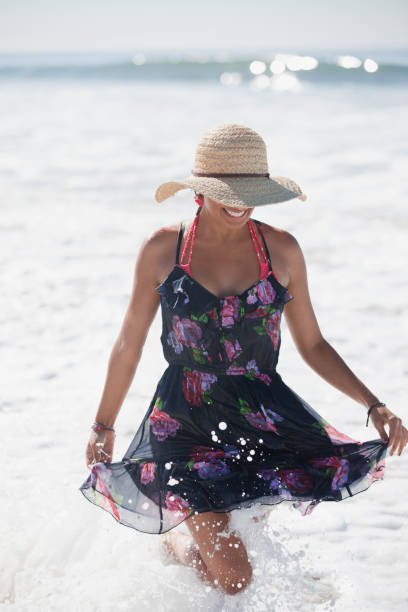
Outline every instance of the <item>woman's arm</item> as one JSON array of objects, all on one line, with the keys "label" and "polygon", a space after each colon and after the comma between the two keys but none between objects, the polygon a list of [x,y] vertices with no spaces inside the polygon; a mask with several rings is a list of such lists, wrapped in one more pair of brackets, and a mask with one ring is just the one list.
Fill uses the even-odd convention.
[{"label": "woman's arm", "polygon": [[145,240],[141,247],[135,266],[133,281],[133,286],[129,303],[121,328],[110,355],[105,383],[95,421],[112,427],[132,381],[143,350],[148,331],[156,313],[160,302],[160,297],[155,288],[159,285],[160,274],[158,269],[160,258],[160,230],[150,238]]},{"label": "woman's arm", "polygon": [[286,305],[284,311],[287,324],[299,352],[306,363],[323,378],[332,385],[367,408],[378,399],[354,374],[341,357],[323,336],[318,324],[311,301],[308,286],[306,264],[301,248],[295,238],[292,235],[287,248],[290,280],[288,286],[289,293],[297,297]]},{"label": "woman's arm", "polygon": [[[367,408],[379,399],[351,370],[341,357],[322,335],[312,306],[308,288],[306,264],[301,248],[293,235],[286,233],[285,238],[285,252],[289,276],[288,290],[295,298],[285,305],[285,318],[298,351],[306,363],[323,378],[333,386]],[[374,424],[384,441],[388,441],[384,425],[388,425],[390,430],[388,446],[391,454],[399,447],[399,455],[408,441],[408,432],[402,424],[402,420],[395,415],[386,407],[373,408],[370,414]]]}]

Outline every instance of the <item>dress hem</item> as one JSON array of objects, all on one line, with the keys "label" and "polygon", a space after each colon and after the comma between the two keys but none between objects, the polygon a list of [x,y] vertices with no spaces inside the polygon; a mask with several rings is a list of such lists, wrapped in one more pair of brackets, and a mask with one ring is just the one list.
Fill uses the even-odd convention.
[{"label": "dress hem", "polygon": [[[376,482],[382,482],[384,477],[374,479],[365,487],[354,492],[351,492],[350,485],[346,483],[336,491],[342,496],[337,499],[327,496],[320,498],[307,498],[294,495],[290,498],[286,497],[270,502],[253,499],[235,506],[222,509],[210,509],[196,510],[183,518],[177,523],[166,529],[162,529],[163,523],[161,519],[161,527],[160,531],[150,531],[139,529],[133,524],[128,522],[122,518],[117,518],[113,512],[108,508],[100,504],[87,493],[90,489],[105,499],[108,498],[91,486],[86,487],[82,486],[78,489],[90,503],[106,511],[118,523],[131,528],[141,533],[145,533],[151,535],[161,535],[177,527],[183,523],[189,518],[195,514],[202,514],[208,512],[223,514],[237,510],[246,509],[259,505],[266,506],[275,506],[285,502],[290,503],[293,509],[298,509],[303,517],[309,514],[320,502],[340,502],[366,491]],[[309,504],[304,511],[298,508],[302,504]],[[136,516],[141,516],[141,515],[127,508],[125,509]],[[125,507],[113,502],[116,508],[123,508]]]}]

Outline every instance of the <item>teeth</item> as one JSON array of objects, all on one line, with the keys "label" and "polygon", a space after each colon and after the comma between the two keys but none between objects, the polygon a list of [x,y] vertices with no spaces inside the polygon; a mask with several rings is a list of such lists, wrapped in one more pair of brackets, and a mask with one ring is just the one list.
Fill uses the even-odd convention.
[{"label": "teeth", "polygon": [[230,216],[237,217],[243,216],[243,213],[244,215],[246,211],[244,210],[240,212],[239,211],[235,212],[235,211],[233,212],[224,208],[224,209]]}]

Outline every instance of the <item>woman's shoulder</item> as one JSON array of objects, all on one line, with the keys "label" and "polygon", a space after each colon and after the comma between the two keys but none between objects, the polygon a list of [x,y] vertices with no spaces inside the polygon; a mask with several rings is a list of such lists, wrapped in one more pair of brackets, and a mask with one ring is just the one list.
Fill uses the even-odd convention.
[{"label": "woman's shoulder", "polygon": [[167,243],[174,241],[174,238],[177,238],[180,226],[180,222],[175,224],[167,225],[154,230],[147,236],[144,242],[154,248],[161,248],[165,247]]},{"label": "woman's shoulder", "polygon": [[180,223],[173,223],[170,225],[165,225],[154,230],[147,237],[146,235],[145,244],[149,246],[151,250],[155,250],[160,251],[166,250],[170,246],[174,246],[177,241],[177,239],[180,227]]},{"label": "woman's shoulder", "polygon": [[180,222],[176,224],[166,225],[154,230],[148,235],[146,235],[141,246],[141,255],[150,263],[156,262],[159,263],[167,260],[175,255],[178,234],[180,226]]},{"label": "woman's shoulder", "polygon": [[292,277],[296,274],[298,270],[305,269],[305,259],[301,248],[295,236],[289,231],[279,228],[270,225],[262,222],[261,226],[263,231],[268,249],[270,253],[273,268],[275,269],[281,282],[287,287]]},{"label": "woman's shoulder", "polygon": [[268,248],[278,247],[282,251],[291,254],[301,251],[301,249],[297,239],[291,232],[268,224],[264,222],[260,222],[261,226]]}]

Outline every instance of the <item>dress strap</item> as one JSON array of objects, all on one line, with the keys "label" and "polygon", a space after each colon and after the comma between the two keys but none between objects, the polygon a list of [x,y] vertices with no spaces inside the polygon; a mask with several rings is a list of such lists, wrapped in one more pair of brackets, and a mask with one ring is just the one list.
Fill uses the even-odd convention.
[{"label": "dress strap", "polygon": [[179,262],[179,255],[181,243],[184,231],[185,223],[183,219],[180,224],[178,235],[177,245],[176,250],[176,257],[175,261],[177,265]]}]

